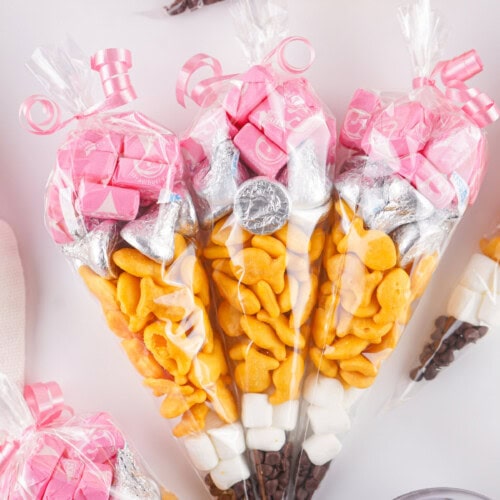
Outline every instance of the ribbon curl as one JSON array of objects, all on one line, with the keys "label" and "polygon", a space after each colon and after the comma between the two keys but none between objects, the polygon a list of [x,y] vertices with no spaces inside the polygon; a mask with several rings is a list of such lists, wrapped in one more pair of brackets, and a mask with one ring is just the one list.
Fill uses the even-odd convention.
[{"label": "ribbon curl", "polygon": [[430,77],[430,78],[421,77],[413,79],[413,88],[419,88],[426,85],[437,87],[436,81],[439,77],[445,88],[445,93],[446,97],[458,104],[462,104],[461,108],[478,126],[482,128],[496,121],[500,116],[500,110],[492,99],[485,93],[474,87],[468,87],[465,82],[483,71],[483,64],[478,54],[475,50],[470,50],[450,60],[441,61],[437,63]]},{"label": "ribbon curl", "polygon": [[[67,120],[61,121],[61,112],[59,106],[48,97],[40,95],[34,95],[27,98],[21,105],[19,112],[20,119],[29,132],[38,135],[49,135],[63,128],[72,121],[87,117],[122,106],[136,99],[137,97],[129,77],[128,72],[132,66],[131,52],[126,49],[116,48],[102,49],[92,56],[90,62],[91,69],[99,73],[105,99],[82,112],[73,116]],[[45,118],[37,121],[32,114],[37,104],[41,106]]]}]

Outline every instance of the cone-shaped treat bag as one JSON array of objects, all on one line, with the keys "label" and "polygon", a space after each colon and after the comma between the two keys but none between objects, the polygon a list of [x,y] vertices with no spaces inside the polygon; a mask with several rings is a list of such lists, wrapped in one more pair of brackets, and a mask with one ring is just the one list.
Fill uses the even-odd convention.
[{"label": "cone-shaped treat bag", "polygon": [[351,428],[352,404],[375,381],[382,361],[390,355],[411,315],[415,302],[423,293],[450,236],[468,205],[475,200],[484,175],[486,141],[483,128],[498,117],[493,101],[476,89],[470,89],[464,82],[482,70],[482,63],[474,50],[449,61],[437,62],[440,46],[438,18],[432,12],[429,0],[420,0],[401,11],[402,26],[409,43],[415,74],[412,91],[404,95],[382,94],[358,89],[350,103],[340,136],[343,158],[338,164],[335,177],[334,209],[331,214],[332,228],[327,236],[323,258],[318,301],[311,329],[312,342],[308,353],[310,369],[305,380],[303,393],[304,419],[301,453],[295,479],[294,498],[302,500],[312,497],[331,462],[341,450],[341,438]]},{"label": "cone-shaped treat bag", "polygon": [[[253,65],[241,74],[223,75],[219,61],[202,54],[194,56],[184,67],[178,87],[181,103],[194,70],[209,64],[215,75],[195,85],[189,95],[204,109],[181,141],[190,171],[192,197],[205,235],[203,255],[215,295],[212,311],[223,334],[230,361],[230,372],[238,388],[242,423],[260,498],[284,499],[290,480],[294,438],[297,427],[300,393],[310,332],[312,313],[317,297],[319,265],[325,239],[325,222],[330,205],[335,144],[335,121],[316,95],[303,73],[312,63],[314,53],[307,40],[297,37],[285,38],[286,9],[276,1],[236,2],[234,7],[238,31]],[[295,48],[307,53],[307,61],[300,66],[289,59]]]},{"label": "cone-shaped treat bag", "polygon": [[392,401],[394,403],[410,399],[427,382],[436,378],[441,371],[459,359],[464,353],[469,351],[468,346],[474,344],[487,334],[490,329],[498,329],[500,325],[500,224],[497,224],[496,229],[481,240],[478,252],[472,255],[463,272],[458,283],[453,290],[447,302],[446,313],[435,319],[434,328],[422,350],[412,362],[411,368],[403,379],[399,383]]},{"label": "cone-shaped treat bag", "polygon": [[[195,239],[199,227],[191,198],[184,184],[183,164],[178,139],[173,133],[136,112],[106,113],[135,97],[127,71],[131,65],[130,53],[124,50],[110,49],[98,52],[89,62],[69,51],[38,49],[30,66],[49,91],[75,115],[76,126],[57,153],[57,162],[47,186],[46,218],[49,231],[64,253],[75,265],[89,289],[100,301],[109,327],[121,340],[121,344],[146,385],[161,401],[160,414],[173,422],[173,434],[181,440],[194,467],[205,480],[242,497],[253,498],[252,488],[245,482],[251,473],[244,457],[244,438],[220,335],[213,328],[209,314],[210,302],[209,284]],[[22,111],[28,125],[35,133],[51,133],[68,123],[59,121],[59,107],[50,100],[38,96],[25,101]],[[93,106],[86,92],[89,86],[91,68],[99,72],[106,99]],[[53,114],[54,124],[35,122],[34,117],[37,103]]]}]

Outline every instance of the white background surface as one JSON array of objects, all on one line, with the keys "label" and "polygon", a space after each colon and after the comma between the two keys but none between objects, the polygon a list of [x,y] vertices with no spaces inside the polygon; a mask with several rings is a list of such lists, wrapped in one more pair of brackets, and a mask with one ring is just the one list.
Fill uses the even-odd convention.
[{"label": "white background surface", "polygon": [[[110,410],[161,480],[184,500],[205,498],[203,489],[169,434],[168,425],[158,416],[156,405],[106,327],[98,307],[46,233],[43,223],[43,200],[45,183],[64,132],[48,137],[31,136],[20,128],[17,119],[18,105],[28,95],[42,91],[23,65],[37,45],[58,42],[69,33],[89,55],[101,47],[122,46],[133,50],[133,82],[140,98],[133,106],[179,132],[190,123],[196,109],[182,110],[174,100],[174,84],[178,69],[187,58],[200,50],[220,58],[227,73],[244,69],[245,64],[234,36],[228,9],[224,3],[173,19],[162,15],[162,0],[1,0],[0,5],[0,216],[13,225],[20,242],[28,290],[27,382],[59,380],[69,403],[79,410]],[[412,489],[443,485],[477,490],[493,498],[500,498],[500,332],[492,333],[409,403],[375,418],[380,403],[392,393],[395,379],[431,328],[432,319],[443,310],[447,296],[482,233],[500,216],[500,125],[490,127],[491,165],[478,202],[467,214],[450,245],[426,295],[395,354],[385,366],[375,386],[363,402],[355,428],[317,496],[321,499],[360,500],[387,500]],[[396,18],[397,0],[291,0],[290,15],[291,33],[308,36],[318,51],[316,62],[308,74],[318,93],[341,120],[352,91],[361,86],[390,90],[406,90],[411,80],[409,60]],[[473,47],[481,54],[487,70],[473,82],[500,102],[500,2],[496,0],[435,0],[435,4],[444,15],[450,34],[443,55],[449,58]]]}]

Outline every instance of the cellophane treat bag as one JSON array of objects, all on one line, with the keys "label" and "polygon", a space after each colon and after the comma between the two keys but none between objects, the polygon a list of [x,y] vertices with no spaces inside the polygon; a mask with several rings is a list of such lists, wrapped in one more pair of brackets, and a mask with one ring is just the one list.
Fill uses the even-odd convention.
[{"label": "cellophane treat bag", "polygon": [[66,499],[71,500],[176,500],[176,496],[164,490],[148,470],[129,442],[107,413],[78,414],[66,404],[59,386],[56,382],[28,384],[24,389],[24,395],[8,377],[0,373],[0,494],[2,499],[9,500],[33,499],[54,500]]},{"label": "cellophane treat bag", "polygon": [[214,4],[219,2],[223,0],[174,0],[165,7],[166,12],[170,15],[177,15],[183,13],[187,11],[192,11],[200,9],[202,7]]},{"label": "cellophane treat bag", "polygon": [[[37,49],[30,66],[49,92],[71,111],[75,125],[57,152],[57,158],[47,186],[46,219],[50,235],[73,264],[89,289],[99,300],[109,328],[116,334],[129,359],[153,394],[161,400],[160,414],[172,423],[173,435],[180,439],[195,469],[203,479],[208,475],[225,478],[224,460],[230,458],[238,471],[238,478],[231,485],[244,495],[248,488],[245,481],[251,475],[243,457],[230,455],[235,446],[245,447],[232,441],[241,434],[238,413],[220,334],[213,326],[210,314],[211,301],[208,278],[203,266],[196,238],[199,227],[193,203],[184,180],[184,166],[177,137],[167,129],[135,111],[115,112],[115,108],[136,98],[127,72],[131,66],[131,55],[127,50],[109,49],[97,53],[89,60],[70,49]],[[28,126],[34,133],[50,133],[67,124],[59,119],[59,109],[53,101],[37,96],[26,100],[21,111]],[[88,93],[91,69],[99,72],[106,99],[95,105]],[[41,104],[50,114],[42,123],[35,121],[36,104]],[[211,433],[201,432],[212,421]]]},{"label": "cellophane treat bag", "polygon": [[457,284],[448,299],[445,313],[434,320],[434,328],[430,332],[421,352],[417,353],[409,370],[398,384],[393,402],[398,402],[410,399],[427,382],[435,379],[442,370],[453,363],[469,350],[468,346],[477,342],[491,330],[500,328],[500,221],[494,230],[480,240],[478,251],[471,256]]},{"label": "cellophane treat bag", "polygon": [[486,141],[484,127],[498,118],[496,106],[484,93],[467,86],[466,81],[484,68],[474,49],[448,61],[437,62],[441,46],[439,19],[430,8],[429,0],[418,0],[400,11],[403,31],[408,42],[415,76],[412,89],[406,94],[379,93],[362,89],[357,90],[349,106],[340,134],[340,151],[334,181],[333,209],[330,215],[331,229],[327,235],[322,259],[319,291],[311,328],[312,341],[307,351],[309,364],[303,391],[304,417],[302,447],[295,476],[294,499],[303,500],[311,498],[332,462],[342,448],[341,440],[351,427],[354,402],[374,383],[382,363],[394,350],[418,298],[422,295],[452,233],[467,207],[475,201],[485,172],[486,162]]},{"label": "cellophane treat bag", "polygon": [[[314,53],[309,41],[300,37],[285,38],[287,13],[284,1],[234,2],[233,11],[238,32],[251,65],[240,74],[224,75],[219,61],[203,54],[195,55],[182,69],[177,95],[182,103],[186,94],[202,107],[202,112],[181,140],[191,181],[190,188],[203,236],[203,257],[215,296],[211,311],[223,336],[230,363],[230,375],[238,387],[240,414],[243,426],[238,436],[250,459],[252,476],[258,498],[285,499],[291,476],[294,440],[298,421],[300,392],[304,373],[314,307],[317,300],[320,260],[326,238],[325,225],[330,204],[336,141],[335,119],[321,102],[303,73],[313,63]],[[207,66],[213,70],[213,77],[191,85],[191,78],[197,70]],[[234,477],[233,464],[227,463],[227,478]],[[215,480],[215,492],[222,486]],[[293,56],[303,61],[291,63]]]}]

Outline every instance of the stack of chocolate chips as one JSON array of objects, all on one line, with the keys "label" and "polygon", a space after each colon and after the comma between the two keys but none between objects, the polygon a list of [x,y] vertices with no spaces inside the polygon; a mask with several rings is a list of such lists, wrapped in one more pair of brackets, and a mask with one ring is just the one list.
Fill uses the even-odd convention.
[{"label": "stack of chocolate chips", "polygon": [[292,448],[292,443],[287,443],[278,451],[270,451],[266,452],[258,450],[252,450],[252,456],[257,475],[258,488],[260,492],[260,497],[264,500],[282,500],[286,495],[286,490],[289,482],[291,470]]},{"label": "stack of chocolate chips", "polygon": [[214,483],[209,473],[205,478],[205,483],[208,487],[211,495],[218,500],[256,500],[252,484],[252,479],[245,481],[241,481],[235,484],[229,489],[224,491],[219,489]]},{"label": "stack of chocolate chips", "polygon": [[429,380],[434,379],[442,368],[451,364],[455,360],[454,352],[459,350],[468,344],[474,343],[485,335],[489,329],[485,326],[476,326],[469,323],[460,321],[451,316],[441,316],[436,319],[435,324],[436,328],[431,337],[431,342],[426,344],[420,356],[419,360],[421,364],[410,372],[410,376],[414,381],[418,382],[424,379]]},{"label": "stack of chocolate chips", "polygon": [[331,461],[321,465],[314,465],[310,460],[306,453],[302,451],[299,460],[297,475],[295,482],[295,492],[294,499],[299,500],[307,500],[311,499],[321,482],[329,468]]}]

